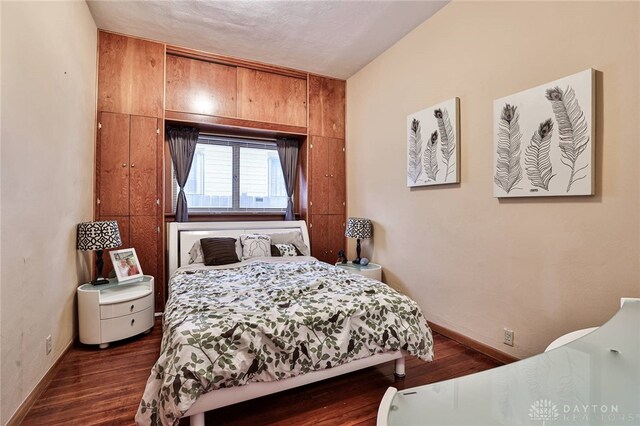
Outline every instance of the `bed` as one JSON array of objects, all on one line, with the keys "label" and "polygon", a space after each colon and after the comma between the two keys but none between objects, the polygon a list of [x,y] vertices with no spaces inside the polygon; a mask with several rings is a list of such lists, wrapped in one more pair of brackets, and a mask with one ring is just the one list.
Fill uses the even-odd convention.
[{"label": "bed", "polygon": [[307,256],[274,258],[259,257],[224,266],[205,266],[199,263],[189,264],[190,251],[195,242],[208,237],[238,237],[244,234],[267,234],[275,237],[295,230],[308,248],[309,238],[305,221],[271,222],[173,223],[168,226],[169,297],[163,319],[163,337],[160,357],[152,369],[136,418],[138,424],[175,424],[183,417],[189,417],[193,426],[204,426],[204,412],[211,410],[394,360],[397,375],[404,376],[404,353],[409,353],[429,362],[433,355],[433,340],[425,319],[416,303],[380,282],[350,273]]}]

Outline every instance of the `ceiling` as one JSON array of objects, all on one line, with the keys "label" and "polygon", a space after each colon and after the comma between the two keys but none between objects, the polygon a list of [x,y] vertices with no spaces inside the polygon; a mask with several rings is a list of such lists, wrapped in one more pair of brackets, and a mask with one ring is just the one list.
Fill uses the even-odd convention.
[{"label": "ceiling", "polygon": [[110,31],[132,35],[208,52],[278,65],[343,79],[348,78],[444,6],[448,1],[322,1],[310,0],[288,1],[210,1],[159,0],[126,1],[86,0],[98,27]]}]

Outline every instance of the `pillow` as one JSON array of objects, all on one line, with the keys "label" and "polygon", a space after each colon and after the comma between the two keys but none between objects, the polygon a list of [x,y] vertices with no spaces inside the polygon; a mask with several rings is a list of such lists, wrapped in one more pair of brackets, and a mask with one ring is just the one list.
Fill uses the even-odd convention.
[{"label": "pillow", "polygon": [[292,244],[271,244],[271,256],[276,257],[301,256],[303,256],[298,249]]},{"label": "pillow", "polygon": [[244,234],[239,237],[242,245],[242,259],[244,260],[257,257],[271,257],[271,252],[270,246],[271,244],[271,239],[269,235],[255,234]]},{"label": "pillow", "polygon": [[236,253],[236,238],[227,237],[225,238],[204,238],[200,240],[201,248],[204,260],[204,264],[208,266],[225,265],[240,262]]},{"label": "pillow", "polygon": [[[201,246],[201,240],[197,240],[192,246],[189,252],[189,259],[188,264],[200,263],[204,263],[204,258]],[[235,247],[236,254],[238,259],[242,259],[242,249],[241,244],[239,239],[233,238],[236,240]],[[214,238],[221,238],[219,237],[211,237]]]},{"label": "pillow", "polygon": [[271,244],[292,244],[300,251],[301,255],[305,256],[309,256],[310,252],[302,237],[301,231],[291,231],[289,232],[283,232],[275,233],[271,234]]}]

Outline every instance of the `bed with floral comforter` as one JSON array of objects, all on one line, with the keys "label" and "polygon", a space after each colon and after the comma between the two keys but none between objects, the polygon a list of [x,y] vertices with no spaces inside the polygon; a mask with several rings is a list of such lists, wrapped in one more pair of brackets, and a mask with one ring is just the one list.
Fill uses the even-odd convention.
[{"label": "bed with floral comforter", "polygon": [[244,385],[253,382],[280,380],[317,370],[329,368],[378,353],[401,349],[428,362],[433,357],[433,342],[431,332],[416,302],[384,284],[307,257],[290,260],[262,258],[222,269],[188,267],[179,269],[170,280],[171,294],[164,313],[161,353],[151,372],[136,418],[137,424],[174,425],[201,394],[221,388]]}]

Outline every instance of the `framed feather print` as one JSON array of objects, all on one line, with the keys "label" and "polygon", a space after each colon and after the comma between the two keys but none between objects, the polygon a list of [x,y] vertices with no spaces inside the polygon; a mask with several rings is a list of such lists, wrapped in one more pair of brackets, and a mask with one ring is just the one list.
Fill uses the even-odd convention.
[{"label": "framed feather print", "polygon": [[459,98],[453,98],[428,108],[411,114],[407,118],[407,187],[438,185],[460,182],[460,175],[458,165],[460,156],[459,143]]},{"label": "framed feather print", "polygon": [[594,195],[594,163],[595,157],[594,140],[595,104],[594,69],[589,69],[576,74],[496,100],[493,106],[493,129],[494,139],[493,162],[493,197],[528,197]]}]

